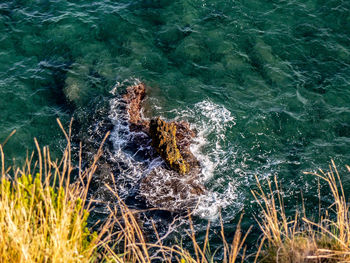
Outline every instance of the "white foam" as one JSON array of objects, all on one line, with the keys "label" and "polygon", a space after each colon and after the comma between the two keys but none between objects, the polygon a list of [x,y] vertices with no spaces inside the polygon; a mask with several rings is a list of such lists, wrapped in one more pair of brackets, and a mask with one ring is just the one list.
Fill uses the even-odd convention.
[{"label": "white foam", "polygon": [[230,206],[240,206],[241,203],[237,203],[237,181],[233,178],[224,178],[219,175],[227,170],[231,170],[229,158],[235,158],[234,153],[231,149],[226,149],[225,144],[227,144],[226,138],[226,134],[236,125],[235,118],[228,109],[209,100],[205,100],[181,111],[176,110],[176,119],[184,118],[188,120],[193,128],[199,132],[190,148],[192,152],[201,163],[202,171],[201,170],[203,183],[210,183],[215,180],[214,185],[219,185],[221,189],[220,193],[215,189],[209,189],[208,195],[201,197],[194,214],[203,218],[212,219],[217,217],[221,209]]},{"label": "white foam", "polygon": [[[236,124],[235,119],[231,114],[224,106],[216,104],[210,101],[207,100],[194,104],[193,108],[189,108],[178,113],[176,119],[183,118],[187,118],[192,127],[198,131],[198,134],[190,148],[192,152],[202,164],[202,168],[203,180],[206,181],[213,177],[215,169],[219,166],[225,165],[226,159],[226,152],[222,146],[225,142],[226,136],[226,132]],[[213,142],[209,142],[207,138],[215,138]]]},{"label": "white foam", "polygon": [[[232,128],[236,124],[234,116],[224,106],[216,104],[208,99],[189,107],[179,110],[174,110],[170,112],[162,112],[161,107],[157,110],[162,118],[174,112],[177,120],[186,120],[198,133],[190,149],[200,162],[202,167],[201,174],[201,179],[203,183],[215,183],[213,189],[209,189],[207,195],[201,197],[195,212],[200,217],[212,219],[217,217],[219,210],[229,206],[237,205],[237,183],[234,178],[223,178],[219,175],[228,169],[232,170],[228,162],[234,153],[227,151],[233,151],[225,146],[227,144],[226,135]],[[130,131],[125,113],[123,102],[119,95],[110,101],[111,110],[109,116],[114,126],[111,136],[114,148],[113,157],[116,163],[122,162],[126,164],[127,169],[122,169],[118,177],[125,184],[120,186],[121,192],[128,193],[130,186],[134,184],[144,175],[154,168],[160,166],[163,162],[160,158],[152,161],[138,162],[125,149],[126,145],[133,140],[134,133]],[[140,83],[136,78],[117,84],[111,93],[117,95],[117,90],[126,85],[136,84]],[[216,187],[220,185],[220,192]],[[154,97],[152,101],[157,101]]]},{"label": "white foam", "polygon": [[232,206],[239,207],[241,204],[236,203],[238,198],[237,189],[237,183],[233,180],[228,183],[224,192],[220,193],[213,191],[209,191],[208,195],[201,197],[197,207],[194,213],[196,215],[206,219],[211,220],[217,219],[219,215],[221,210],[229,206],[232,207]]}]

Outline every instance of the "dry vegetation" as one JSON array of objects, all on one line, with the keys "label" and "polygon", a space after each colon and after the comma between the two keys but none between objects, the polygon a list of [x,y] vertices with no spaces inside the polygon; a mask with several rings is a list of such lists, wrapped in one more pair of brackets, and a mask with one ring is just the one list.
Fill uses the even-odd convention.
[{"label": "dry vegetation", "polygon": [[[193,255],[179,244],[175,244],[171,247],[163,245],[162,240],[154,227],[158,241],[154,243],[148,243],[137,220],[136,212],[130,210],[109,185],[107,188],[114,193],[118,201],[116,207],[110,207],[110,217],[93,232],[87,226],[87,220],[94,201],[87,199],[90,180],[96,170],[98,161],[102,151],[101,146],[89,166],[83,170],[80,157],[78,167],[73,167],[71,159],[71,128],[67,133],[58,121],[67,140],[67,145],[60,160],[52,160],[49,149],[45,147],[41,149],[35,139],[37,159],[33,154],[26,159],[24,167],[6,167],[3,148],[8,138],[0,145],[1,165],[0,196],[0,263],[69,262],[179,262],[213,262],[213,257],[209,252],[209,224],[204,244],[200,246],[196,241],[195,232],[192,225],[188,234],[193,243]],[[222,226],[222,230],[224,262],[235,262],[242,248],[247,234],[243,236],[239,224],[232,244],[227,244]],[[78,178],[71,183],[74,168],[78,168]]]},{"label": "dry vegetation", "polygon": [[[131,211],[110,186],[106,186],[116,197],[118,201],[115,207],[110,207],[110,216],[104,223],[99,225],[94,232],[87,227],[87,220],[94,200],[87,200],[89,186],[91,178],[96,171],[98,158],[101,154],[101,147],[97,152],[89,167],[82,169],[80,160],[77,168],[73,167],[71,159],[70,130],[66,133],[59,122],[67,140],[67,146],[60,160],[52,160],[47,146],[41,149],[36,140],[37,158],[29,156],[22,168],[6,167],[3,148],[7,140],[0,145],[1,163],[0,202],[0,262],[53,262],[181,262],[206,263],[215,262],[209,243],[211,232],[209,223],[204,242],[200,245],[196,239],[196,234],[189,215],[190,228],[187,234],[193,247],[191,253],[178,242],[171,246],[164,246],[154,226],[154,235],[158,241],[152,243],[148,242],[137,220],[136,211]],[[243,232],[238,223],[231,245],[226,241],[223,224],[221,226],[222,250],[219,252],[222,256],[221,262],[231,263],[249,261],[262,262],[350,262],[350,232],[349,209],[339,175],[333,161],[327,172],[312,173],[327,183],[334,198],[334,204],[318,222],[314,222],[298,213],[291,219],[286,216],[280,185],[276,179],[272,182],[268,181],[266,189],[257,180],[257,190],[252,192],[260,207],[262,216],[257,221],[262,232],[258,250],[254,255],[246,256],[244,243],[250,230]],[[78,179],[71,182],[72,170],[78,168]]]},{"label": "dry vegetation", "polygon": [[[318,222],[314,222],[297,212],[293,218],[289,218],[286,216],[281,189],[275,176],[273,183],[268,181],[268,191],[264,191],[259,181],[257,179],[258,190],[252,192],[260,207],[263,215],[262,220],[257,220],[263,235],[258,255],[255,261],[262,262],[300,263],[305,262],[350,262],[350,232],[349,209],[338,171],[333,160],[327,172],[321,170],[317,173],[304,173],[311,174],[325,181],[328,185],[334,201],[332,205],[326,208],[325,214],[319,218]],[[350,172],[350,167],[347,166],[348,171]]]},{"label": "dry vegetation", "polygon": [[68,143],[61,160],[52,160],[47,146],[41,149],[36,141],[38,160],[33,160],[34,154],[27,158],[25,164],[22,168],[6,167],[3,149],[4,143],[0,145],[1,161],[0,204],[0,262],[89,262],[97,259],[97,250],[108,238],[107,231],[112,224],[110,220],[103,225],[98,233],[93,233],[86,227],[90,204],[87,200],[88,185],[96,167],[96,163],[100,150],[89,168],[79,172],[79,180],[71,184],[70,179],[73,168],[71,164],[70,134],[65,133]]}]

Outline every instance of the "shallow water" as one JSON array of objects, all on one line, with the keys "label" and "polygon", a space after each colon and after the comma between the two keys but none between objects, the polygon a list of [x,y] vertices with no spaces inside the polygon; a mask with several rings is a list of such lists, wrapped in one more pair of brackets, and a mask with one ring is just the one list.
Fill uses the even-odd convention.
[{"label": "shallow water", "polygon": [[[250,192],[256,174],[260,179],[277,175],[284,187],[286,198],[300,199],[301,191],[312,207],[317,207],[317,185],[315,177],[305,176],[302,172],[326,167],[332,157],[340,167],[349,162],[350,122],[350,2],[346,0],[306,0],[275,1],[239,0],[233,1],[221,0],[97,1],[4,0],[0,4],[0,91],[1,104],[0,143],[15,128],[18,132],[5,147],[9,159],[25,157],[26,149],[33,150],[33,136],[37,137],[41,145],[49,145],[58,154],[64,141],[55,120],[57,116],[67,123],[73,114],[78,120],[94,114],[101,100],[109,101],[115,98],[112,91],[117,83],[139,80],[151,87],[147,103],[154,106],[145,110],[149,116],[159,115],[169,119],[188,120],[200,133],[193,150],[204,165],[202,178],[212,195],[202,201],[197,211],[199,218],[213,218],[221,208],[228,228],[231,219],[238,216],[243,209],[247,214],[247,224],[254,222],[251,216],[254,205]],[[350,186],[347,175],[343,175],[345,184]]]}]

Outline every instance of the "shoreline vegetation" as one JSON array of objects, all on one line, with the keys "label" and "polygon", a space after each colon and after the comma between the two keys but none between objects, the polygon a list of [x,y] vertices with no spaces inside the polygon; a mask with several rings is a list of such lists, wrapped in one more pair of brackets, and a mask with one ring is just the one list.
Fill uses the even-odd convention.
[{"label": "shoreline vegetation", "polygon": [[[95,226],[89,228],[86,223],[95,201],[88,198],[88,192],[90,181],[96,170],[98,160],[102,152],[102,146],[108,135],[104,138],[99,149],[87,167],[82,167],[81,150],[78,165],[73,164],[71,148],[71,125],[68,133],[57,120],[67,140],[67,145],[60,159],[52,160],[48,147],[41,148],[35,138],[36,152],[28,156],[22,168],[6,166],[3,148],[7,140],[0,145],[1,165],[0,198],[0,263],[15,262],[167,262],[193,263],[228,262],[350,262],[350,228],[349,209],[338,171],[333,160],[327,172],[321,170],[317,173],[309,173],[326,182],[334,199],[333,205],[326,210],[317,222],[307,218],[303,212],[296,212],[293,217],[288,217],[284,209],[283,193],[277,178],[262,184],[257,178],[257,188],[251,192],[260,208],[258,222],[262,235],[257,241],[255,252],[247,254],[245,242],[251,228],[245,231],[239,226],[245,216],[241,216],[233,236],[227,238],[222,221],[220,234],[223,244],[219,251],[212,252],[209,245],[210,226],[209,222],[204,242],[197,241],[195,231],[189,214],[189,231],[185,233],[190,238],[193,249],[189,252],[176,240],[172,246],[165,245],[154,227],[155,242],[149,242],[137,220],[137,211],[130,210],[109,185],[105,185],[115,196],[118,201],[113,207],[109,207],[110,214],[104,222],[96,222]],[[216,253],[222,256],[218,261]],[[350,173],[350,166],[345,167]],[[76,179],[72,181],[73,173]]]}]

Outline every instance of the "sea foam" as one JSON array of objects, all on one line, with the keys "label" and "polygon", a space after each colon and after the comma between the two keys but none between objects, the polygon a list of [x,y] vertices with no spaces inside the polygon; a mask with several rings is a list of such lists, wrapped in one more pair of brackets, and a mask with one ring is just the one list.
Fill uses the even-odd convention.
[{"label": "sea foam", "polygon": [[[210,184],[211,180],[216,180],[223,185],[224,189],[220,192],[215,191],[215,189],[208,188],[207,195],[201,197],[199,202],[195,210],[195,214],[204,218],[214,218],[220,209],[232,205],[237,198],[236,189],[236,181],[233,179],[228,182],[220,182],[220,173],[227,169],[228,161],[228,153],[225,147],[226,134],[235,124],[235,117],[223,106],[215,103],[209,100],[205,100],[184,108],[172,110],[167,112],[158,107],[157,110],[160,116],[165,119],[167,115],[173,115],[175,112],[175,121],[185,120],[189,122],[192,128],[197,131],[197,135],[194,139],[190,149],[200,162],[202,167],[200,178],[203,184]],[[128,84],[138,84],[140,80],[133,79],[117,84],[111,92],[115,97],[110,102],[110,112],[109,117],[114,126],[110,139],[113,143],[114,151],[111,158],[117,163],[122,163],[118,181],[122,184],[118,187],[122,195],[128,195],[130,190],[145,176],[153,169],[159,167],[164,162],[159,158],[153,160],[145,158],[140,161],[135,157],[139,151],[145,151],[149,150],[136,145],[132,145],[133,140],[137,136],[147,140],[147,135],[142,133],[136,133],[129,130],[128,121],[128,117],[125,113],[125,105],[117,90]],[[131,147],[137,147],[132,152]],[[151,147],[149,142],[147,147]],[[154,98],[151,101],[156,102]]]}]

